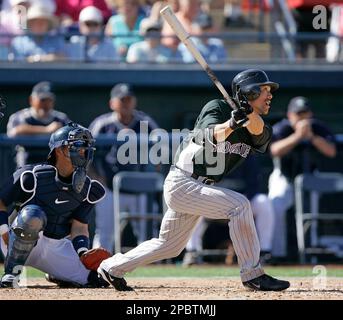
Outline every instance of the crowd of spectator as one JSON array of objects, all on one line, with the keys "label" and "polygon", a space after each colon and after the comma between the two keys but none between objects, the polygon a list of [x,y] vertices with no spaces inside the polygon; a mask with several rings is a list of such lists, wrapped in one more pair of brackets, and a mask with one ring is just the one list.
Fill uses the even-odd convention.
[{"label": "crowd of spectator", "polygon": [[66,60],[74,61],[99,62],[164,63],[170,62],[179,63],[191,63],[195,61],[177,38],[166,22],[162,20],[159,12],[167,4],[171,5],[179,18],[193,38],[202,53],[213,62],[223,62],[227,57],[226,50],[221,40],[213,38],[206,39],[201,36],[219,31],[214,28],[212,18],[209,11],[204,10],[201,0],[146,1],[132,0],[107,1],[103,0],[86,0],[82,1],[70,0],[4,0],[2,4],[0,27],[0,60],[36,62],[48,62]]},{"label": "crowd of spectator", "polygon": [[[194,59],[177,38],[169,25],[161,18],[160,11],[166,4],[170,5],[205,57],[212,63],[228,62],[228,48],[219,38],[212,38],[211,34],[227,31],[232,32],[236,28],[250,28],[261,31],[262,26],[255,26],[249,17],[252,11],[260,10],[262,17],[272,8],[265,5],[257,6],[256,1],[242,0],[222,0],[222,22],[213,23],[214,14],[210,8],[215,1],[195,0],[158,0],[152,1],[142,0],[3,0],[0,3],[0,60],[21,61],[25,60],[29,62],[64,60],[94,62],[102,61],[123,62],[164,63],[169,62],[194,63]],[[295,55],[299,61],[310,56],[313,47],[315,58],[326,59],[330,62],[341,61],[341,46],[342,24],[341,14],[343,6],[341,0],[332,1],[335,5],[329,0],[324,1],[327,23],[324,28],[313,26],[316,15],[312,9],[319,1],[306,0],[302,1],[288,0],[287,4],[296,24],[297,32],[317,34],[319,39],[297,37],[294,47]],[[327,39],[321,35],[331,30],[332,36]],[[133,46],[134,50],[128,55],[129,49]],[[155,25],[148,31],[147,25]],[[249,16],[243,14],[244,11],[249,12]],[[152,54],[146,54],[150,49]]]}]

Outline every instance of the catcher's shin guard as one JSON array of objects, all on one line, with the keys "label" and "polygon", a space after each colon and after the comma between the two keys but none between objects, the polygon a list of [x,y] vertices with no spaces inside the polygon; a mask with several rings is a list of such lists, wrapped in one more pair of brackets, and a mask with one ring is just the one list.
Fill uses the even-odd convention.
[{"label": "catcher's shin guard", "polygon": [[21,210],[16,219],[10,231],[9,238],[8,253],[5,260],[5,274],[19,275],[21,273],[22,267],[25,263],[30,253],[36,244],[39,237],[38,235],[40,231],[44,229],[47,220],[45,212],[38,206],[34,205],[28,205]]}]

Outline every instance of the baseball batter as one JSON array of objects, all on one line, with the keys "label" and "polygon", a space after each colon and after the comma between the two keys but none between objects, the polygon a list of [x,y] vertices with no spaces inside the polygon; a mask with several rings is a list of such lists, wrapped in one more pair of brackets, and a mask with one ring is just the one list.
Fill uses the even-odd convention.
[{"label": "baseball batter", "polygon": [[[5,274],[1,277],[0,287],[16,287],[23,265],[32,266],[48,274],[50,280],[59,284],[69,284],[73,286],[102,287],[109,285],[99,278],[97,272],[86,269],[80,258],[89,249],[88,224],[90,212],[93,206],[105,196],[105,190],[99,182],[90,179],[87,175],[87,168],[93,157],[94,145],[94,140],[89,130],[74,123],[70,123],[53,133],[49,143],[50,151],[47,164],[29,165],[17,170],[4,185],[0,192],[0,228],[1,248],[5,256]],[[18,206],[18,214],[10,228],[8,222],[9,209],[14,206]]]},{"label": "baseball batter", "polygon": [[265,153],[271,139],[272,131],[271,127],[265,124],[261,116],[268,114],[272,97],[272,92],[278,88],[278,84],[270,81],[264,71],[253,69],[249,69],[240,73],[233,79],[232,86],[233,95],[239,109],[231,112],[228,104],[223,100],[214,100],[207,103],[202,110],[197,120],[193,131],[180,147],[176,155],[175,164],[171,168],[164,185],[164,196],[168,209],[164,216],[161,226],[159,237],[144,242],[132,250],[124,254],[119,253],[101,263],[98,272],[108,283],[122,281],[122,291],[131,289],[123,278],[124,274],[140,266],[159,260],[174,257],[181,253],[190,237],[193,230],[201,216],[211,219],[229,219],[229,226],[230,234],[240,267],[240,274],[243,285],[249,289],[267,291],[273,290],[278,291],[286,289],[290,286],[288,281],[279,280],[265,274],[259,262],[260,247],[254,223],[251,207],[247,198],[241,194],[227,189],[216,187],[215,183],[219,181],[243,161],[253,152]]}]

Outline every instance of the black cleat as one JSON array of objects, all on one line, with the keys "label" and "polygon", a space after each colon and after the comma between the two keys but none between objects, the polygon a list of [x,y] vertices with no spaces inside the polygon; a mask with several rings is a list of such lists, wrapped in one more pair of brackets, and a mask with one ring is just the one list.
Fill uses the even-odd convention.
[{"label": "black cleat", "polygon": [[101,278],[110,284],[113,285],[114,288],[119,291],[134,291],[134,289],[132,287],[128,286],[125,279],[123,278],[121,278],[115,277],[111,275],[106,271],[100,267],[97,270],[98,274],[102,277]]},{"label": "black cleat", "polygon": [[274,278],[268,275],[264,274],[264,275],[258,277],[254,279],[244,282],[243,283],[244,287],[249,288],[247,289],[258,291],[281,291],[286,289],[289,288],[290,284],[288,281],[280,280]]},{"label": "black cleat", "polygon": [[51,275],[47,274],[45,274],[45,278],[47,281],[58,285],[58,287],[63,288],[81,288],[84,287],[80,284],[75,282],[58,279],[55,277]]}]

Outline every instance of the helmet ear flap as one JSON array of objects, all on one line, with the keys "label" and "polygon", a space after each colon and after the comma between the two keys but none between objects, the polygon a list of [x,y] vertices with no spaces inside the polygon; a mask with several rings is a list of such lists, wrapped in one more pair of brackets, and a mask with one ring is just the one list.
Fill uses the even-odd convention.
[{"label": "helmet ear flap", "polygon": [[240,90],[240,92],[248,101],[252,101],[255,100],[260,96],[261,92],[260,86],[256,85],[249,85],[244,87],[243,86]]}]

